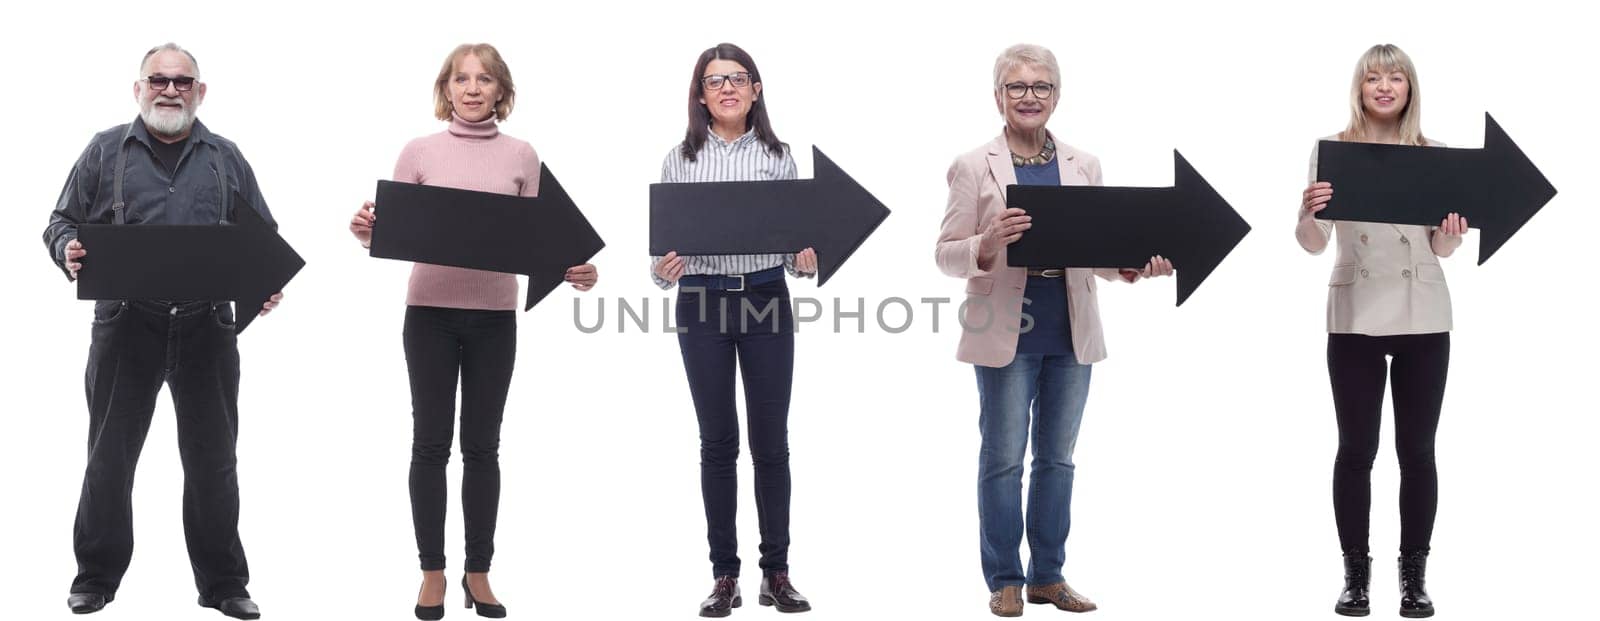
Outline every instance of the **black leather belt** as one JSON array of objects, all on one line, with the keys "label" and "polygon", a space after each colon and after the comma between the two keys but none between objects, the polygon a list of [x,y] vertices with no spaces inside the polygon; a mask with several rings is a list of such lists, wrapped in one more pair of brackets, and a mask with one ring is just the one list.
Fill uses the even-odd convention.
[{"label": "black leather belt", "polygon": [[680,277],[679,282],[680,287],[684,286],[732,292],[744,291],[747,287],[762,285],[783,279],[785,275],[783,266],[775,267],[745,274],[725,275],[687,275]]}]

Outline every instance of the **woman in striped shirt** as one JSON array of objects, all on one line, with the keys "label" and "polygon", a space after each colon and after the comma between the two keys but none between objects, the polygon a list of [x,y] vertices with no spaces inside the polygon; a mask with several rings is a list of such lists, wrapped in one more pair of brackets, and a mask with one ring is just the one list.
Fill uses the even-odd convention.
[{"label": "woman in striped shirt", "polygon": [[[737,584],[739,568],[735,522],[739,428],[735,391],[735,368],[743,372],[761,539],[762,584],[759,602],[789,613],[810,610],[809,602],[788,583],[788,567],[790,479],[786,428],[794,359],[793,314],[784,273],[807,278],[817,273],[816,252],[808,247],[797,254],[678,256],[674,251],[653,259],[652,277],[663,290],[681,284],[676,311],[680,347],[699,424],[701,443],[701,482],[715,586],[712,595],[701,604],[700,616],[723,617],[742,603]],[[754,61],[739,47],[724,42],[701,53],[689,85],[687,136],[664,158],[662,183],[778,180],[797,178],[796,166],[787,146],[775,137],[762,97],[762,82]]]}]

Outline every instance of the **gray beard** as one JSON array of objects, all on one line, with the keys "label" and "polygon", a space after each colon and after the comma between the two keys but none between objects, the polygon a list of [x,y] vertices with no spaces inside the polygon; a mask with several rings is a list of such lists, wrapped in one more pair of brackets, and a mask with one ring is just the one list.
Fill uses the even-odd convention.
[{"label": "gray beard", "polygon": [[192,125],[194,118],[191,107],[186,106],[178,111],[170,112],[157,108],[153,103],[140,112],[140,117],[150,132],[163,136],[176,136],[181,135],[188,131]]}]

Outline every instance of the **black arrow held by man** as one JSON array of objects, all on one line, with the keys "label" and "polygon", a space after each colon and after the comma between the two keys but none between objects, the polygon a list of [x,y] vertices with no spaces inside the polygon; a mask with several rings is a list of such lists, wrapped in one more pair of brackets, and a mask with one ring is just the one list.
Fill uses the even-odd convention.
[{"label": "black arrow held by man", "polygon": [[815,179],[740,182],[658,183],[650,186],[650,255],[663,256],[672,250],[684,256],[709,255],[792,253],[811,246],[818,256],[818,286],[824,285],[887,217],[889,210],[814,146]]},{"label": "black arrow held by man", "polygon": [[1333,184],[1334,197],[1315,217],[1324,219],[1437,226],[1451,212],[1460,213],[1473,228],[1481,229],[1479,260],[1480,266],[1555,196],[1557,191],[1496,122],[1486,112],[1484,149],[1461,149],[1332,141],[1318,142],[1317,179]]},{"label": "black arrow held by man", "polygon": [[1250,230],[1250,225],[1174,150],[1174,187],[1161,188],[1010,185],[1007,189],[1007,206],[1025,210],[1032,218],[1032,227],[1007,249],[1008,265],[1018,267],[1143,267],[1154,254],[1170,259],[1177,273],[1177,305],[1182,305]]},{"label": "black arrow held by man", "polygon": [[234,194],[233,225],[136,225],[86,224],[78,226],[78,238],[91,255],[84,256],[83,268],[78,274],[77,299],[110,300],[142,299],[153,300],[228,300],[236,303],[236,333],[242,333],[252,322],[270,296],[282,290],[306,263],[238,193]]},{"label": "black arrow held by man", "polygon": [[369,253],[374,257],[528,275],[526,312],[563,283],[567,268],[588,262],[605,244],[547,167],[541,163],[539,191],[535,198],[379,180],[376,193],[376,218]]}]

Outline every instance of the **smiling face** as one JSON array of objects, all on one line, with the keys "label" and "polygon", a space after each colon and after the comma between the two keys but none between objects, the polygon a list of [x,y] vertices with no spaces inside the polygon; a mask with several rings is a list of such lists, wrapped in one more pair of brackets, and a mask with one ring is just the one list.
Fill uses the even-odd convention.
[{"label": "smiling face", "polygon": [[485,67],[476,54],[469,53],[462,56],[455,64],[455,69],[448,82],[448,92],[449,100],[456,114],[464,120],[471,122],[481,122],[495,115],[495,107],[502,97],[500,83]]},{"label": "smiling face", "polygon": [[[1019,63],[1006,71],[995,93],[996,102],[1009,130],[1019,135],[1031,135],[1043,130],[1060,98],[1059,88],[1052,84],[1049,70],[1045,67],[1023,63]],[[1025,88],[1021,99],[1012,99],[1007,92],[1009,87],[1023,86],[1031,87],[1048,83],[1052,86],[1050,95],[1043,99],[1038,98],[1033,88]]]},{"label": "smiling face", "polygon": [[[740,63],[730,60],[714,59],[708,63],[701,75],[699,102],[708,109],[714,123],[722,126],[743,128],[747,126],[747,119],[750,111],[760,94],[762,85],[749,76],[750,71]],[[734,83],[741,81],[737,75],[734,79],[720,79],[720,88],[712,88],[708,87],[706,78],[714,76],[724,77],[741,73],[749,82],[743,86],[739,86]]]},{"label": "smiling face", "polygon": [[[197,109],[203,101],[207,85],[197,80],[199,73],[187,54],[174,50],[162,50],[149,58],[145,63],[140,78],[134,85],[134,94],[140,109],[140,117],[150,132],[160,138],[180,138],[187,135],[194,121]],[[183,91],[178,90],[179,84],[171,81],[163,88],[156,88],[151,84],[150,77],[177,79],[195,79],[191,90]]]},{"label": "smiling face", "polygon": [[1370,118],[1387,121],[1398,121],[1406,108],[1410,94],[1410,80],[1406,73],[1396,68],[1384,68],[1367,71],[1361,86],[1362,105]]}]

